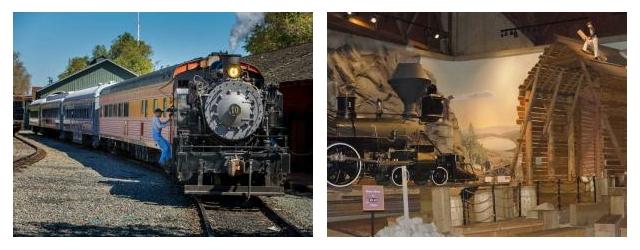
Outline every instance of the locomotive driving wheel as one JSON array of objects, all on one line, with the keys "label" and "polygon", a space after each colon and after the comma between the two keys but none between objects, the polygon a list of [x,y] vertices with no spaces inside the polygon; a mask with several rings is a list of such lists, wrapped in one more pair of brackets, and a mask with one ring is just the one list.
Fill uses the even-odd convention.
[{"label": "locomotive driving wheel", "polygon": [[431,179],[435,185],[440,186],[441,186],[447,183],[448,179],[448,172],[445,168],[441,167],[438,167],[434,170],[433,171],[431,177]]},{"label": "locomotive driving wheel", "polygon": [[[402,168],[401,166],[397,166],[399,167],[395,167],[391,172],[391,174],[390,178],[393,184],[397,186],[402,187]],[[406,173],[407,177],[407,181],[408,183],[411,179],[410,172],[407,168]]]},{"label": "locomotive driving wheel", "polygon": [[362,170],[362,165],[361,158],[357,150],[350,145],[345,143],[338,142],[330,145],[327,150],[327,155],[328,159],[327,166],[328,166],[327,173],[327,183],[332,186],[337,187],[346,187],[356,182]]}]

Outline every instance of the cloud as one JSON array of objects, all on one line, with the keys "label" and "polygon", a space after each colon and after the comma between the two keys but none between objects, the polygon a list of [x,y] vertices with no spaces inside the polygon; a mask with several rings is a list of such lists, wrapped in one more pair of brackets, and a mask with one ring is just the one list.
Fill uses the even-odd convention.
[{"label": "cloud", "polygon": [[496,96],[492,93],[488,91],[479,91],[481,92],[467,93],[468,94],[455,95],[453,101],[463,101],[475,99],[488,98],[492,98]]},{"label": "cloud", "polygon": [[236,14],[236,21],[232,27],[230,34],[229,41],[229,47],[230,51],[234,51],[236,49],[239,42],[247,37],[250,31],[257,25],[263,22],[265,14],[261,12],[241,12]]}]

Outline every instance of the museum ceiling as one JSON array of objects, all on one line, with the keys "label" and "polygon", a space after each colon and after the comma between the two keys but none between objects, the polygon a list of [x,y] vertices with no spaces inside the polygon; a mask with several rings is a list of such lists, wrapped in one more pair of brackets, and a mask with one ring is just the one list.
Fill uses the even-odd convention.
[{"label": "museum ceiling", "polygon": [[[379,12],[375,13],[359,12],[328,13],[328,29],[353,34],[448,55],[460,55],[470,52],[496,52],[496,48],[511,49],[519,47],[529,47],[549,44],[554,40],[556,35],[575,37],[578,29],[586,29],[585,24],[589,19],[595,24],[599,37],[608,37],[622,35],[626,35],[626,13],[589,13],[577,12],[563,13],[559,12],[527,13],[446,13],[426,12],[422,13],[404,12]],[[477,43],[478,49],[467,49]],[[452,33],[448,27],[456,27]],[[504,46],[509,43],[516,44]]]},{"label": "museum ceiling", "polygon": [[599,37],[606,37],[626,34],[627,27],[626,22],[626,13],[595,13],[573,12],[554,12],[532,13],[525,13],[520,12],[516,13],[501,13],[514,24],[514,28],[522,27],[519,30],[536,45],[543,45],[551,43],[554,39],[554,34],[570,37],[575,36],[577,30],[581,29],[585,30],[585,23],[589,20],[593,22]]}]

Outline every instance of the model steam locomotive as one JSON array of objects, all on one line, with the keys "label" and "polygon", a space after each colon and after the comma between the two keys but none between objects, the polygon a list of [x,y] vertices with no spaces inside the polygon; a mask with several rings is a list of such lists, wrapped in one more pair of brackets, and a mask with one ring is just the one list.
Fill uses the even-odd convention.
[{"label": "model steam locomotive", "polygon": [[[419,63],[399,63],[389,83],[404,104],[404,112],[400,114],[391,114],[383,113],[382,102],[377,100],[377,113],[364,114],[355,112],[356,99],[353,95],[337,96],[337,116],[334,127],[329,129],[327,158],[328,162],[327,183],[335,187],[345,187],[354,184],[363,173],[374,177],[377,182],[383,184],[392,183],[398,186],[402,185],[402,166],[406,167],[410,180],[419,185],[423,185],[430,181],[437,185],[443,185],[450,181],[462,181],[475,180],[476,176],[463,168],[464,162],[459,155],[441,152],[426,132],[428,123],[436,122],[443,117],[444,107],[443,96],[437,93],[437,89]],[[417,112],[417,101],[421,101],[421,114]]]},{"label": "model steam locomotive", "polygon": [[166,170],[184,185],[184,192],[189,194],[266,195],[282,193],[284,181],[289,172],[290,157],[282,126],[282,95],[277,85],[266,83],[259,70],[252,65],[240,62],[240,56],[221,53],[214,53],[205,58],[199,58],[117,83],[110,83],[87,89],[66,93],[56,93],[35,101],[29,107],[29,123],[35,132],[53,134],[73,141],[124,153],[136,159],[152,162],[158,160],[159,148],[151,136],[151,125],[154,109],[159,108],[167,111],[164,116],[171,112],[174,118],[162,135],[171,143],[173,159]]}]

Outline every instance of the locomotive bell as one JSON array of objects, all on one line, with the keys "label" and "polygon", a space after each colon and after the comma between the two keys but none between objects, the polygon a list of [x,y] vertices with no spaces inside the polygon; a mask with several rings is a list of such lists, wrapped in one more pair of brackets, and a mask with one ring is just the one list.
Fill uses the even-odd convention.
[{"label": "locomotive bell", "polygon": [[404,110],[403,117],[410,118],[418,117],[418,113],[416,109],[417,103],[426,92],[427,87],[431,84],[431,80],[425,71],[419,63],[399,63],[396,68],[392,76],[388,81],[391,86],[402,101],[404,105]]}]

